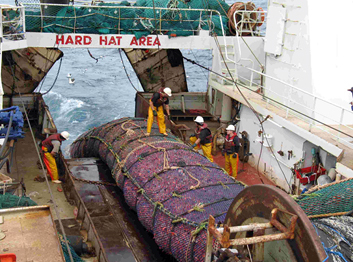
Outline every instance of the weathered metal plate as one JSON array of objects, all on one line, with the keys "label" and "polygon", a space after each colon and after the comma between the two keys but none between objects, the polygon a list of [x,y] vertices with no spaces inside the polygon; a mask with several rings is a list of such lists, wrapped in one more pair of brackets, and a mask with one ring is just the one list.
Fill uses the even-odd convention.
[{"label": "weathered metal plate", "polygon": [[[268,222],[271,216],[271,211],[275,208],[286,211],[298,216],[298,218],[295,229],[295,238],[292,240],[274,242],[270,244],[266,243],[264,247],[264,261],[283,261],[283,259],[290,259],[284,261],[308,261],[313,262],[318,261],[322,261],[326,258],[326,254],[313,226],[299,205],[287,194],[281,190],[275,187],[267,185],[256,185],[245,188],[234,200],[229,209],[225,220],[225,224],[232,226],[246,225],[252,223],[261,223]],[[288,227],[289,223],[289,219],[284,216],[279,216],[278,219],[284,226]],[[236,237],[245,237],[243,236],[237,235]],[[271,233],[266,230],[266,234]]]},{"label": "weathered metal plate", "polygon": [[180,92],[188,92],[183,59],[179,49],[172,49],[168,50],[164,49],[130,49],[126,48],[124,51],[136,73],[145,92],[157,92],[162,87],[170,87],[173,93]]},{"label": "weathered metal plate", "polygon": [[[57,60],[63,56],[63,53],[59,49],[38,47],[31,47],[22,49],[3,52],[3,56],[1,74],[2,83],[5,95],[10,95],[17,94],[19,90],[23,94],[31,94]],[[12,90],[14,86],[16,86],[16,90]]]},{"label": "weathered metal plate", "polygon": [[44,261],[61,262],[65,261],[63,255],[61,247],[55,228],[49,206],[35,206],[29,207],[3,209],[0,210],[0,216],[4,216],[4,223],[0,225],[0,230],[6,234],[4,239],[0,240],[1,251],[0,253],[13,253],[16,255],[17,261],[34,261],[39,262]]},{"label": "weathered metal plate", "polygon": [[[89,237],[93,237],[95,231],[97,234],[96,239],[89,239],[95,246],[97,256],[100,251],[102,257],[101,261],[139,261],[143,262],[152,261],[175,261],[169,256],[161,253],[153,239],[138,221],[136,213],[132,211],[124,201],[123,194],[120,189],[116,187],[85,183],[74,179],[65,182],[65,188],[72,181],[74,185],[71,189],[70,195],[79,207],[78,214],[78,219],[84,221],[82,228],[87,230]],[[82,159],[72,159],[67,161],[73,177],[94,181],[114,183],[109,169],[102,161],[92,158],[86,158]],[[89,218],[84,214],[83,205],[89,214]],[[83,200],[83,204],[78,204],[79,198]],[[92,225],[88,226],[88,220],[92,220]]]}]

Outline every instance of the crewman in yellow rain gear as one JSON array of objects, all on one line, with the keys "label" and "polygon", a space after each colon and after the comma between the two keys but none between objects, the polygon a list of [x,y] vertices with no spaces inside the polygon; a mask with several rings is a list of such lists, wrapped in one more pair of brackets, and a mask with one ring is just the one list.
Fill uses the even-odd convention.
[{"label": "crewman in yellow rain gear", "polygon": [[225,156],[225,169],[229,175],[231,175],[235,178],[237,177],[238,159],[238,154],[240,146],[239,138],[236,133],[234,125],[229,125],[226,129],[227,134],[225,140],[225,142],[223,146],[223,153]]},{"label": "crewman in yellow rain gear", "polygon": [[58,156],[59,150],[62,143],[62,141],[66,140],[69,138],[69,134],[67,131],[65,131],[51,135],[42,142],[42,150],[44,154],[44,156],[43,160],[46,166],[48,172],[51,178],[53,183],[60,183],[57,166],[55,157],[56,158]]},{"label": "crewman in yellow rain gear", "polygon": [[169,105],[169,101],[168,97],[172,96],[171,88],[167,87],[165,88],[161,88],[158,92],[154,93],[152,97],[149,101],[150,105],[148,113],[147,127],[147,131],[146,135],[149,136],[152,128],[153,121],[155,115],[157,118],[157,123],[159,127],[159,132],[167,136],[165,123],[164,119],[164,115],[163,106],[165,107],[169,121],[171,119],[170,114]]},{"label": "crewman in yellow rain gear", "polygon": [[205,157],[206,156],[212,163],[213,161],[213,157],[211,153],[212,149],[212,145],[211,143],[212,139],[212,135],[211,132],[204,121],[203,117],[199,116],[198,115],[194,121],[196,126],[195,133],[190,138],[190,143],[193,143],[192,147],[197,150],[201,147],[202,150]]}]

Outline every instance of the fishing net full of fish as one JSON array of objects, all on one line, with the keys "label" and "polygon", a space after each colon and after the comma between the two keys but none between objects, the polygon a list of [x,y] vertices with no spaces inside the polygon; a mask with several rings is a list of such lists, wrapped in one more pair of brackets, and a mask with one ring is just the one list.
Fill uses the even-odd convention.
[{"label": "fishing net full of fish", "polygon": [[176,137],[170,134],[166,136],[159,134],[158,128],[154,123],[150,136],[145,136],[147,123],[145,119],[139,118],[122,118],[108,123],[88,131],[80,136],[71,146],[71,157],[99,157],[108,165],[117,184],[123,191],[125,199],[131,208],[136,211],[140,221],[147,230],[153,233],[155,241],[160,248],[173,256],[179,261],[204,261],[206,248],[207,224],[209,215],[213,215],[217,222],[223,222],[228,209],[233,200],[237,196],[244,186],[226,174],[221,168],[193,150]]}]

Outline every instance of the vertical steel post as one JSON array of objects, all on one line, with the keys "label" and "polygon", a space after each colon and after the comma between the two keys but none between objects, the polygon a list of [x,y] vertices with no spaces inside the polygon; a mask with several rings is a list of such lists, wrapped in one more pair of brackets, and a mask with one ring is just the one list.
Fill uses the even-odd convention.
[{"label": "vertical steel post", "polygon": [[22,29],[23,33],[23,39],[27,38],[26,37],[26,33],[25,35],[26,32],[26,28],[25,17],[25,9],[21,3],[21,9],[22,21],[23,31]]},{"label": "vertical steel post", "polygon": [[313,119],[315,118],[315,111],[317,98],[315,95],[314,99],[312,113],[312,120],[310,122],[309,128],[309,132],[311,132],[312,126],[313,125],[315,125],[315,123]]},{"label": "vertical steel post", "polygon": [[291,86],[289,93],[287,101],[286,118],[285,116],[286,120],[288,117],[289,112],[289,108],[288,108],[290,105],[292,90],[293,89]]},{"label": "vertical steel post", "polygon": [[121,10],[119,6],[119,18],[118,22],[119,20],[118,25],[118,34],[122,33],[120,32],[121,18]]},{"label": "vertical steel post", "polygon": [[[341,131],[342,121],[343,123],[344,112],[344,108],[342,108],[341,111],[341,115],[339,125],[339,130],[340,132]],[[340,133],[339,131],[338,133],[336,141],[338,142],[340,139]]]}]

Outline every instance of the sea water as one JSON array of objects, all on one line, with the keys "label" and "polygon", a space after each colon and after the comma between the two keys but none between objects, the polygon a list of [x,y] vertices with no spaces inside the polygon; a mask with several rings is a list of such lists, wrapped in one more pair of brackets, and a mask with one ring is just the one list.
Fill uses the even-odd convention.
[{"label": "sea water", "polygon": [[[125,54],[121,51],[122,59],[118,49],[94,49],[70,48],[59,48],[64,53],[61,66],[58,60],[35,90],[44,93],[49,90],[47,94],[44,95],[44,99],[49,108],[59,132],[66,130],[71,134],[69,140],[63,142],[62,149],[66,157],[69,157],[69,146],[79,135],[88,130],[110,121],[124,117],[133,117],[135,114],[135,96],[136,92],[134,87],[140,91],[143,91],[138,79]],[[205,92],[207,89],[208,71],[200,67],[192,64],[184,60],[184,66],[186,71],[188,90],[192,92]],[[184,56],[208,68],[212,68],[212,54],[210,50],[187,50],[182,50]],[[255,5],[267,10],[267,0],[256,0]],[[14,0],[2,0],[1,3],[14,5]],[[69,83],[68,73],[75,79],[73,84]],[[235,1],[226,1],[230,5]],[[89,51],[94,58],[98,59],[98,61],[94,59],[90,56]]]}]

